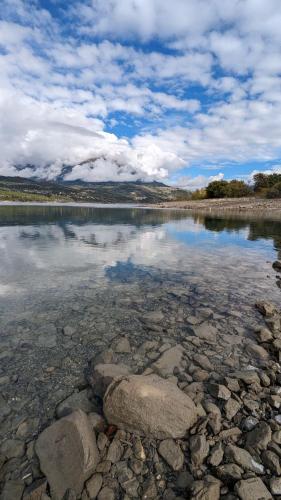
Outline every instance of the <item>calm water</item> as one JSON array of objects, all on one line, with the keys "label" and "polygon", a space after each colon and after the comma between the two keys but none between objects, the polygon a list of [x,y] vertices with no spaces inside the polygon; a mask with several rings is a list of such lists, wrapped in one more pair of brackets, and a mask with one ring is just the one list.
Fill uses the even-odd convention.
[{"label": "calm water", "polygon": [[[224,334],[223,343],[217,346],[217,362],[221,363],[222,356],[231,353],[236,332],[248,336],[258,320],[253,304],[256,300],[266,298],[279,304],[281,291],[276,286],[272,263],[277,257],[281,247],[281,221],[243,219],[232,216],[227,218],[188,214],[184,212],[130,208],[106,208],[35,206],[0,206],[0,353],[1,365],[0,378],[2,398],[2,434],[14,429],[26,418],[31,418],[30,427],[35,431],[40,421],[52,416],[56,404],[77,387],[83,387],[84,381],[83,372],[88,360],[100,349],[108,347],[116,335],[125,334],[136,348],[145,340],[155,338],[180,342],[188,335],[187,323],[190,316],[211,317]],[[163,316],[157,320],[149,319],[151,311],[160,311]],[[71,327],[71,335],[63,336],[63,329],[67,326]],[[136,354],[136,364],[141,371],[142,365]]]}]

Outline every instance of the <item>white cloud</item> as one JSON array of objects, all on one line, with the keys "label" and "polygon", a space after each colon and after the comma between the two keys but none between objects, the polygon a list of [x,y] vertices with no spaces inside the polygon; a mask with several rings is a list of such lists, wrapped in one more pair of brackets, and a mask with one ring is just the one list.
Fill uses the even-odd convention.
[{"label": "white cloud", "polygon": [[223,172],[213,176],[209,176],[199,175],[194,177],[188,176],[183,176],[177,179],[173,184],[174,185],[178,187],[180,187],[187,190],[194,191],[198,189],[206,187],[209,183],[218,180],[223,180],[224,176]]},{"label": "white cloud", "polygon": [[[71,3],[72,7],[60,8],[59,15],[68,20],[68,34],[58,15],[55,20],[48,11],[40,7],[40,2],[25,0],[4,0],[1,12],[3,19],[0,23],[0,139],[1,156],[0,173],[14,173],[13,164],[34,163],[38,174],[52,178],[59,174],[64,163],[77,164],[71,176],[77,175],[89,180],[148,178],[165,179],[182,166],[235,162],[278,160],[281,150],[281,65],[280,61],[281,37],[281,5],[279,0],[173,0],[91,0]],[[104,132],[107,124],[118,125],[122,120],[127,129],[137,127],[135,137],[124,139]],[[146,43],[155,39],[162,50],[151,50]],[[33,169],[22,170],[21,175],[33,175]],[[195,178],[194,184],[205,181]]]}]

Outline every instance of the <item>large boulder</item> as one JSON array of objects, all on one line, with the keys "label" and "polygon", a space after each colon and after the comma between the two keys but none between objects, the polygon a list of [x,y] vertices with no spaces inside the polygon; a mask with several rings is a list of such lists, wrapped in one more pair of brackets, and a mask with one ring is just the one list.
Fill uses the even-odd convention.
[{"label": "large boulder", "polygon": [[104,395],[108,387],[112,382],[113,380],[130,373],[130,368],[123,364],[115,364],[107,363],[105,364],[99,364],[94,367],[91,371],[89,377],[89,382],[93,390],[94,394],[102,398]]},{"label": "large boulder", "polygon": [[99,455],[96,443],[96,440],[87,416],[83,411],[77,410],[70,415],[63,418],[54,423],[43,431],[38,438],[35,447],[36,452],[39,458],[41,470],[46,476],[51,489],[52,500],[61,500],[68,489],[75,491],[77,495],[81,494],[84,483],[94,472],[99,460]]},{"label": "large boulder", "polygon": [[191,398],[181,391],[173,384],[163,379],[156,375],[147,376],[135,375],[130,375],[113,382],[108,388],[104,398],[104,413],[108,422],[124,430],[154,437],[160,439],[183,437],[187,431],[197,421],[197,413],[196,408]]}]

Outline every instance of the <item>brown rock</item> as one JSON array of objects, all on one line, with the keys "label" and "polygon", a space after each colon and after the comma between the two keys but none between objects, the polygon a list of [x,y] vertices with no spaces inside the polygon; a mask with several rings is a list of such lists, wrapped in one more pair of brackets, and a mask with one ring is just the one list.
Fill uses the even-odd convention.
[{"label": "brown rock", "polygon": [[93,390],[94,394],[98,396],[103,397],[109,385],[116,379],[122,376],[128,375],[130,373],[130,369],[126,365],[120,364],[97,364],[91,372],[89,378],[89,382]]},{"label": "brown rock", "polygon": [[255,477],[246,480],[242,480],[236,483],[234,488],[236,492],[241,500],[270,500],[273,498],[263,482],[260,478]]},{"label": "brown rock", "polygon": [[181,469],[183,465],[184,461],[184,456],[181,449],[179,445],[175,443],[172,439],[162,440],[161,442],[158,449],[159,453],[173,470],[177,471]]},{"label": "brown rock", "polygon": [[191,460],[194,467],[200,467],[208,455],[209,451],[209,444],[206,439],[205,435],[201,435],[197,435],[191,436],[190,441],[190,446]]},{"label": "brown rock", "polygon": [[197,420],[197,413],[196,408],[192,400],[174,385],[161,378],[156,375],[148,376],[131,375],[120,379],[114,382],[109,386],[104,398],[104,413],[108,422],[124,430],[138,433],[142,435],[148,435],[159,439],[183,437],[187,431]]},{"label": "brown rock", "polygon": [[152,368],[154,372],[161,376],[165,378],[173,375],[174,369],[176,368],[180,368],[183,357],[184,350],[182,346],[177,345],[169,349],[164,352],[157,361],[152,364]]},{"label": "brown rock", "polygon": [[95,436],[92,430],[86,414],[79,409],[70,415],[59,420],[43,431],[38,438],[35,447],[35,449],[40,461],[40,467],[42,471],[46,476],[51,489],[53,500],[60,500],[68,489],[73,489],[79,496],[83,488],[84,483],[94,472],[99,459],[99,454],[97,449]]}]

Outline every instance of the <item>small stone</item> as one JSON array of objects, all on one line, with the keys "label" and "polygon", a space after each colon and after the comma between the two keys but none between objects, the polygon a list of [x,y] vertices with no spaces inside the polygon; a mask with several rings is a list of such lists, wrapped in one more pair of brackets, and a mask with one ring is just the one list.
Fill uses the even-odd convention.
[{"label": "small stone", "polygon": [[255,370],[241,370],[236,372],[232,375],[238,379],[241,380],[247,385],[255,384],[255,383],[259,384],[260,382],[259,376]]},{"label": "small stone", "polygon": [[190,446],[191,460],[194,467],[200,467],[208,455],[209,451],[209,444],[206,439],[205,435],[201,435],[197,434],[199,435],[191,436],[190,441]]},{"label": "small stone", "polygon": [[94,404],[89,400],[88,395],[88,390],[86,389],[79,392],[75,392],[69,396],[58,405],[56,409],[56,414],[58,418],[60,418],[69,414],[78,409],[79,409],[87,413],[93,412],[96,408]]},{"label": "small stone", "polygon": [[262,421],[257,424],[257,425],[254,429],[247,434],[246,443],[246,447],[249,448],[255,449],[262,450],[266,449],[268,444],[271,440],[272,432],[270,427],[266,422]]},{"label": "small stone", "polygon": [[256,427],[259,422],[259,421],[256,417],[248,416],[243,420],[242,425],[243,430],[250,431]]},{"label": "small stone", "polygon": [[89,376],[89,381],[95,395],[96,395],[102,398],[104,395],[109,385],[116,379],[122,376],[126,376],[130,373],[130,369],[126,366],[122,364],[117,365],[115,364],[97,364],[91,372]]},{"label": "small stone", "polygon": [[267,328],[264,327],[260,329],[257,334],[259,342],[261,343],[268,342],[272,341],[273,337],[271,331]]},{"label": "small stone", "polygon": [[24,500],[41,500],[43,494],[46,493],[47,481],[44,479],[39,479],[26,488],[24,492],[23,499]]},{"label": "small stone", "polygon": [[218,466],[216,470],[218,477],[223,480],[222,481],[226,482],[230,482],[235,481],[241,479],[242,476],[244,472],[243,469],[236,464],[232,463],[227,463],[229,464],[224,464],[219,467]]},{"label": "small stone", "polygon": [[237,379],[229,377],[225,377],[225,384],[230,391],[233,392],[238,392],[240,391],[240,387],[239,382]]},{"label": "small stone", "polygon": [[114,439],[111,443],[109,447],[106,460],[111,462],[112,463],[118,462],[121,458],[123,453],[123,447],[120,441],[116,439]]},{"label": "small stone", "polygon": [[114,491],[110,488],[106,486],[107,487],[102,488],[102,489],[99,493],[97,498],[99,499],[97,500],[115,500],[115,495]]},{"label": "small stone", "polygon": [[281,272],[281,261],[277,260],[273,262],[272,266],[275,271],[280,272]]},{"label": "small stone", "polygon": [[171,439],[167,439],[163,441],[162,440],[158,448],[159,453],[173,470],[177,471],[181,469],[183,465],[184,461],[184,456],[181,449],[179,445],[175,443],[176,442]]},{"label": "small stone", "polygon": [[1,494],[1,500],[21,500],[24,488],[24,482],[19,480],[10,480],[5,483]]},{"label": "small stone", "polygon": [[262,454],[262,461],[266,468],[270,470],[273,474],[279,476],[281,475],[281,471],[280,462],[278,457],[274,452],[269,450],[265,450]]},{"label": "small stone", "polygon": [[68,325],[63,328],[63,334],[66,336],[71,337],[75,334],[76,330],[72,327]]},{"label": "small stone", "polygon": [[116,341],[118,342],[113,343],[112,349],[117,353],[129,353],[131,352],[131,348],[129,340],[125,337],[122,338]]},{"label": "small stone", "polygon": [[227,446],[225,453],[230,462],[234,462],[245,470],[248,470],[260,474],[264,473],[264,469],[263,465],[258,463],[250,454],[247,450],[238,447],[231,444]]},{"label": "small stone", "polygon": [[102,432],[98,434],[97,441],[97,445],[99,450],[102,451],[109,445],[109,440],[107,436]]},{"label": "small stone", "polygon": [[236,492],[239,496],[241,500],[270,500],[273,498],[263,482],[260,478],[254,477],[246,480],[242,480],[236,483],[234,488]]},{"label": "small stone", "polygon": [[277,477],[275,478],[271,478],[270,481],[270,489],[273,495],[281,495],[281,477]]},{"label": "small stone", "polygon": [[91,426],[93,430],[99,432],[103,432],[106,428],[106,424],[105,420],[100,414],[93,412],[92,412],[88,414],[88,418]]},{"label": "small stone", "polygon": [[91,500],[96,498],[102,486],[103,479],[101,474],[97,473],[96,472],[86,483],[86,489],[89,496]]},{"label": "small stone", "polygon": [[222,461],[224,453],[223,447],[221,443],[219,441],[211,450],[211,455],[210,453],[209,463],[213,466],[219,466]]},{"label": "small stone", "polygon": [[6,457],[6,459],[16,458],[24,456],[25,448],[24,442],[21,441],[16,439],[8,439],[4,441],[3,442],[0,449],[1,450],[1,454]]},{"label": "small stone", "polygon": [[111,469],[111,465],[112,465],[110,461],[105,460],[100,462],[99,462],[96,468],[96,472],[104,474],[109,473]]},{"label": "small stone", "polygon": [[152,368],[154,372],[161,376],[161,377],[166,378],[173,375],[175,368],[180,368],[183,358],[184,350],[182,346],[177,345],[165,351],[164,352],[157,361],[152,364]]},{"label": "small stone", "polygon": [[224,385],[220,384],[209,384],[208,386],[209,392],[211,395],[218,399],[222,399],[226,401],[231,397],[231,393],[229,389]]},{"label": "small stone", "polygon": [[187,471],[182,471],[177,475],[176,486],[178,489],[183,490],[190,489],[194,480],[192,475]]},{"label": "small stone", "polygon": [[131,499],[131,497],[135,498],[139,498],[138,492],[139,484],[139,483],[136,478],[133,478],[129,480],[123,483],[122,482],[122,487],[126,492],[129,496]]},{"label": "small stone", "polygon": [[262,315],[266,317],[271,316],[276,313],[276,309],[275,305],[269,302],[265,301],[260,301],[255,304],[256,307]]},{"label": "small stone", "polygon": [[153,499],[157,498],[157,490],[156,483],[154,477],[148,477],[150,478],[146,479],[143,485],[143,491],[142,500]]},{"label": "small stone", "polygon": [[224,407],[225,413],[226,413],[226,417],[228,420],[232,420],[232,418],[236,415],[239,410],[241,406],[239,402],[232,398],[229,398]]},{"label": "small stone", "polygon": [[248,355],[252,356],[260,360],[260,361],[269,359],[269,355],[267,351],[261,346],[253,343],[249,343],[246,348]]},{"label": "small stone", "polygon": [[192,500],[220,500],[220,481],[212,476],[206,476],[203,480],[195,481],[192,486]]}]

